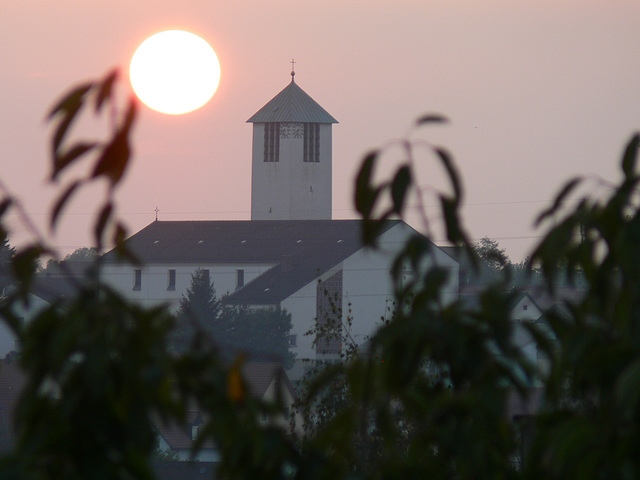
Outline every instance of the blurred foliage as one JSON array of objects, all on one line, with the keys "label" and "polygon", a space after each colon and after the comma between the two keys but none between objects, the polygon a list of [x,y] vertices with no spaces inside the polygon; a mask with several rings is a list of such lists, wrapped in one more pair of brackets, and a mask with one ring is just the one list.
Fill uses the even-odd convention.
[{"label": "blurred foliage", "polygon": [[[14,447],[0,459],[0,477],[32,479],[153,479],[151,461],[156,443],[154,422],[183,423],[187,406],[197,404],[206,420],[199,430],[196,449],[208,440],[216,443],[222,458],[216,476],[223,479],[486,478],[640,478],[640,218],[638,214],[638,136],[633,136],[622,158],[622,179],[605,199],[578,196],[579,178],[568,182],[538,221],[547,232],[531,256],[531,264],[539,266],[543,287],[553,296],[561,276],[584,278],[582,296],[547,309],[539,322],[520,322],[539,354],[533,359],[514,343],[513,305],[517,295],[504,279],[481,290],[476,304],[443,301],[441,293],[450,273],[439,265],[429,235],[431,219],[423,215],[425,234],[410,237],[391,267],[396,295],[394,314],[369,340],[366,352],[357,352],[311,378],[299,403],[311,414],[331,410],[304,439],[292,437],[288,430],[259,422],[260,413],[281,411],[282,401],[263,402],[249,396],[241,374],[242,356],[231,363],[219,361],[220,346],[208,335],[193,335],[183,353],[169,352],[168,343],[174,321],[164,308],[144,308],[129,302],[95,278],[78,286],[75,298],[62,299],[38,312],[26,326],[15,311],[28,302],[38,257],[52,251],[41,239],[16,251],[10,262],[15,285],[0,305],[1,318],[21,342],[20,363],[28,378],[18,405]],[[54,206],[50,224],[55,227],[73,193],[86,183],[104,179],[109,187],[106,200],[98,210],[94,225],[96,250],[100,251],[107,235],[125,257],[124,230],[114,211],[113,192],[131,160],[129,141],[137,107],[132,99],[119,116],[114,94],[116,71],[101,80],[83,85],[64,97],[52,111],[52,181],[59,181],[72,163],[90,162],[89,176],[66,184]],[[433,192],[448,240],[467,252],[475,269],[479,261],[460,218],[464,189],[452,157],[444,148],[432,146],[433,157],[451,182],[448,192],[421,186],[415,172],[414,143],[404,142],[406,157],[390,180],[376,181],[375,172],[382,150],[367,154],[356,180],[355,205],[363,217],[365,244],[375,249],[382,219],[405,216],[409,196],[417,194],[420,205],[430,201],[422,193]],[[105,142],[70,141],[70,128],[80,110],[92,103],[97,116],[108,103],[116,114]],[[508,398],[515,393],[527,401],[536,384],[546,392],[535,416],[516,422],[508,415]],[[0,228],[6,231],[6,214],[18,204],[7,194],[0,210]],[[447,121],[441,115],[424,115],[414,126],[421,129]],[[408,265],[415,275],[403,282],[402,273]]]}]

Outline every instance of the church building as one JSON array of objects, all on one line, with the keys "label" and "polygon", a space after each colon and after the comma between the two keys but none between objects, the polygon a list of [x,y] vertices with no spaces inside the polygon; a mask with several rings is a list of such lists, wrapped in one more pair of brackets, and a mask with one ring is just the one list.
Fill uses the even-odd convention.
[{"label": "church building", "polygon": [[[291,82],[247,121],[253,125],[251,220],[225,221],[155,221],[127,239],[127,247],[142,261],[142,266],[135,266],[121,261],[113,250],[104,256],[103,279],[127,297],[146,305],[167,304],[175,308],[190,285],[192,274],[198,269],[207,271],[219,297],[228,293],[228,303],[258,308],[276,306],[287,310],[292,316],[291,348],[297,357],[297,365],[289,375],[295,381],[302,373],[302,360],[331,360],[339,355],[343,345],[335,341],[320,341],[314,346],[314,336],[304,335],[330,316],[348,331],[349,337],[359,344],[364,343],[384,317],[389,315],[393,304],[393,291],[390,274],[391,262],[408,237],[417,233],[401,220],[388,220],[379,238],[380,249],[374,251],[361,246],[361,220],[332,220],[332,127],[337,120],[298,86],[292,71]],[[434,245],[433,262],[450,270],[450,284],[445,293],[445,300],[457,297],[458,263],[446,253]]]},{"label": "church building", "polygon": [[333,117],[295,83],[295,72],[291,71],[291,83],[250,118],[247,122],[253,124],[251,220],[294,220],[317,219],[328,220],[332,218],[332,124],[337,122]]}]

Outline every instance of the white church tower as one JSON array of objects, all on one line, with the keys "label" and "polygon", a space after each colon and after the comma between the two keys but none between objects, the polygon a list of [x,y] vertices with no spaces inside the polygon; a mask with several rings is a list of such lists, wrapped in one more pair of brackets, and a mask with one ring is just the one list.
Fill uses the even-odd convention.
[{"label": "white church tower", "polygon": [[253,124],[251,220],[287,220],[332,219],[332,124],[338,122],[294,82],[295,71],[291,71],[291,83],[279,93],[246,122]]}]

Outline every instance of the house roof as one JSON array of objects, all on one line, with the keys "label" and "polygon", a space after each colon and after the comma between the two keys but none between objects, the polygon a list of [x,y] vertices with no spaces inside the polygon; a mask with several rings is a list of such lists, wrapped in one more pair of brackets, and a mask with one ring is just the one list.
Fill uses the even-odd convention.
[{"label": "house roof", "polygon": [[330,123],[338,123],[336,119],[331,115],[296,84],[292,74],[292,79],[289,85],[286,87],[251,117],[246,122],[250,123],[283,122]]},{"label": "house roof", "polygon": [[[143,264],[163,263],[174,264],[256,264],[271,265],[270,269],[250,282],[229,297],[228,302],[239,304],[276,305],[293,293],[354,253],[362,247],[361,232],[362,222],[358,220],[256,220],[250,221],[155,221],[128,239],[125,244]],[[115,251],[110,251],[102,258],[107,263],[120,261]],[[388,220],[385,225],[385,231],[400,223],[400,220]]]},{"label": "house roof", "polygon": [[510,308],[514,309],[523,299],[528,298],[531,303],[541,314],[541,317],[544,311],[538,304],[532,296],[526,291],[522,291],[513,301]]},{"label": "house roof", "polygon": [[250,392],[252,396],[262,399],[266,393],[270,385],[276,380],[281,381],[283,385],[289,390],[292,396],[294,396],[294,389],[281,364],[277,363],[246,363],[242,365],[242,372]]},{"label": "house roof", "polygon": [[[198,410],[191,410],[186,413],[185,421],[183,425],[179,425],[174,423],[168,423],[158,420],[156,422],[156,427],[159,434],[173,450],[186,450],[191,448],[194,442],[191,431],[191,426],[195,424],[201,424],[200,413]],[[206,442],[205,448],[213,448],[212,442]]]}]

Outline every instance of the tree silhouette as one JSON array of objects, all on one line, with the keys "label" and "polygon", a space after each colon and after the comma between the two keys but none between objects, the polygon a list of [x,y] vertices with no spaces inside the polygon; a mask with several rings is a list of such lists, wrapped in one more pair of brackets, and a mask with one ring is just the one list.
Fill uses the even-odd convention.
[{"label": "tree silhouette", "polygon": [[210,279],[209,270],[199,269],[192,274],[190,285],[185,293],[181,297],[177,314],[177,325],[172,339],[173,347],[178,351],[184,351],[199,333],[218,320],[221,310],[221,303],[217,298],[214,286]]}]

